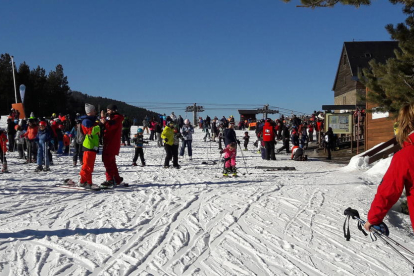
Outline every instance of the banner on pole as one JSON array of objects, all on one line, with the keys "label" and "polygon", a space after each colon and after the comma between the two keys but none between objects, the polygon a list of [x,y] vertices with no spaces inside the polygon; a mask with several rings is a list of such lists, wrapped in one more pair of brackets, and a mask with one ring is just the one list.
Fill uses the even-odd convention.
[{"label": "banner on pole", "polygon": [[24,103],[24,99],[26,86],[23,84],[21,84],[19,88],[20,92],[21,99],[22,103]]}]

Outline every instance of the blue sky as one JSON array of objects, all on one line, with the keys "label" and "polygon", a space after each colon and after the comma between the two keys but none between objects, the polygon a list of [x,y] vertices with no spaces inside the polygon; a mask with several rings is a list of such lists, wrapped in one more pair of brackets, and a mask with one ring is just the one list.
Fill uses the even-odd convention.
[{"label": "blue sky", "polygon": [[0,1],[0,52],[13,55],[17,66],[24,61],[32,68],[41,66],[48,72],[54,69],[57,64],[62,64],[71,89],[91,95],[116,99],[168,115],[171,111],[192,118],[191,113],[185,114],[185,107],[194,103],[204,106],[205,110],[200,116],[238,116],[237,109],[255,109],[267,104],[285,114],[290,114],[290,110],[307,113],[321,109],[322,104],[334,104],[332,87],[344,41],[368,41],[391,40],[384,25],[404,22],[405,18],[401,5],[392,5],[387,1],[374,1],[371,6],[358,8],[339,5],[333,8],[308,9],[295,7],[300,1],[287,3],[277,0],[252,1],[248,0],[210,0],[84,1]]}]

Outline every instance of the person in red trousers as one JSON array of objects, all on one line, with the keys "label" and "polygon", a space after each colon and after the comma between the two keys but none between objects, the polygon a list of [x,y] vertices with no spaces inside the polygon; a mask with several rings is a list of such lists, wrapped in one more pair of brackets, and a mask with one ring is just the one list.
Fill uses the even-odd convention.
[{"label": "person in red trousers", "polygon": [[87,115],[80,117],[81,122],[82,133],[86,134],[82,145],[84,153],[83,156],[83,164],[80,173],[80,181],[79,186],[84,187],[87,189],[91,189],[93,184],[92,179],[92,175],[94,168],[97,153],[99,150],[99,139],[100,127],[96,121],[97,117],[96,116],[97,113],[94,106],[90,104],[86,103],[85,106],[85,111]]},{"label": "person in red trousers", "polygon": [[117,185],[122,184],[123,178],[119,176],[118,168],[117,168],[115,155],[119,155],[121,143],[122,125],[124,118],[122,115],[117,112],[117,108],[115,104],[110,104],[107,108],[106,117],[102,110],[101,115],[101,119],[100,119],[104,129],[103,136],[103,147],[102,158],[104,165],[106,169],[106,181],[100,185],[104,187],[108,187]]},{"label": "person in red trousers", "polygon": [[364,226],[365,229],[369,231],[371,226],[381,224],[384,218],[393,205],[397,202],[405,187],[407,198],[407,203],[409,211],[411,223],[413,228],[414,214],[414,195],[412,192],[413,186],[414,172],[412,169],[414,165],[414,104],[410,104],[405,106],[400,110],[398,118],[399,127],[396,138],[402,148],[399,152],[395,153],[391,161],[391,163],[380,184],[378,187],[377,192],[369,210],[367,221]]}]

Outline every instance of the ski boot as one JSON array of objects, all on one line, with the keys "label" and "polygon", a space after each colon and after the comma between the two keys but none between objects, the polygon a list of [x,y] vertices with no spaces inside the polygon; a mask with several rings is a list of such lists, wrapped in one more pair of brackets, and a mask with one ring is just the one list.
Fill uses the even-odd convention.
[{"label": "ski boot", "polygon": [[8,172],[7,163],[3,163],[2,169],[1,172],[3,173],[7,173]]},{"label": "ski boot", "polygon": [[137,166],[137,163],[135,162],[131,165],[133,166]]},{"label": "ski boot", "polygon": [[237,177],[237,169],[234,167],[232,167],[232,176]]},{"label": "ski boot", "polygon": [[50,171],[50,169],[51,168],[47,167],[42,171]]},{"label": "ski boot", "polygon": [[108,180],[106,181],[102,183],[101,182],[100,188],[105,189],[109,189],[114,187],[115,185],[115,181],[113,180]]},{"label": "ski boot", "polygon": [[225,168],[224,168],[223,172],[223,176],[226,177],[230,176],[229,175],[229,169]]},{"label": "ski boot", "polygon": [[86,184],[84,187],[84,188],[89,190],[92,189],[92,184]]},{"label": "ski boot", "polygon": [[77,183],[79,184],[76,186],[81,187],[85,188],[88,184],[87,182],[86,182],[82,183]]},{"label": "ski boot", "polygon": [[42,166],[38,166],[35,170],[35,172],[39,172],[43,170],[43,167]]}]

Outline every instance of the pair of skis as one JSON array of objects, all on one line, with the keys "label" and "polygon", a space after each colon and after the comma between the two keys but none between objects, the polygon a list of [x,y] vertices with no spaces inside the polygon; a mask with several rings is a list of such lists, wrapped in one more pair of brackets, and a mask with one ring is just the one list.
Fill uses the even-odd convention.
[{"label": "pair of skis", "polygon": [[[77,183],[71,179],[65,179],[63,182],[63,184],[57,184],[56,186],[61,188],[65,188],[69,189],[87,191],[95,191],[106,190],[115,188],[115,186],[101,186],[94,184],[91,185],[93,186],[89,189],[85,187],[79,186],[78,183]],[[129,187],[129,184],[125,183],[124,183],[119,186],[128,187]]]}]

